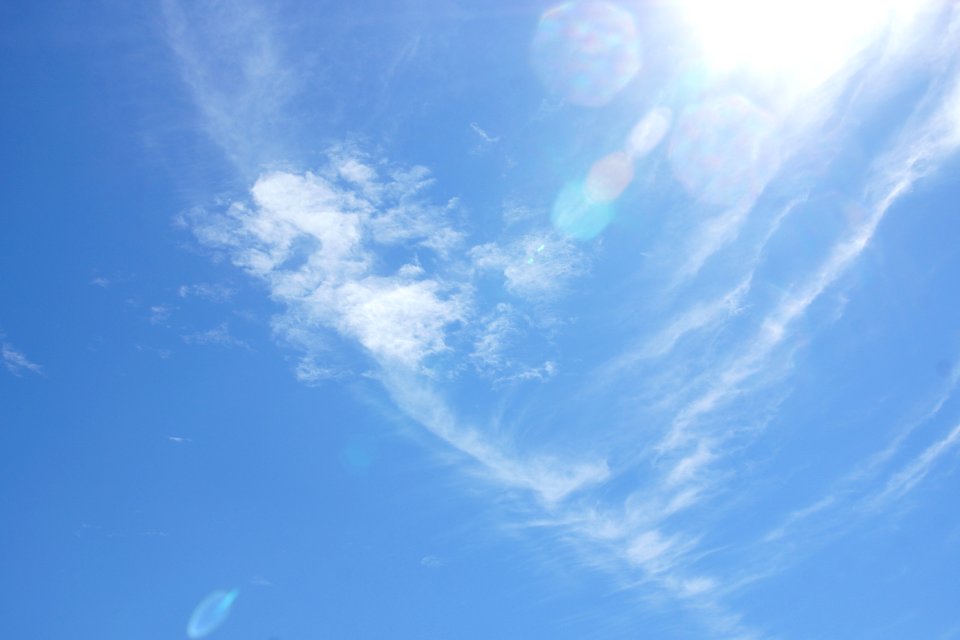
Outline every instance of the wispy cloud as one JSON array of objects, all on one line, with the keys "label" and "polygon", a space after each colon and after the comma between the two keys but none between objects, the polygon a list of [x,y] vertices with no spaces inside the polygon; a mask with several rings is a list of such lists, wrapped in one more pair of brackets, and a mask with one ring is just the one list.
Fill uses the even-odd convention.
[{"label": "wispy cloud", "polygon": [[432,569],[440,568],[444,565],[443,561],[439,557],[432,555],[426,555],[421,558],[420,562],[421,566]]},{"label": "wispy cloud", "polygon": [[502,274],[505,288],[516,296],[530,300],[548,299],[564,292],[573,279],[585,275],[590,265],[586,254],[575,244],[548,231],[541,231],[528,234],[504,244],[489,243],[473,247],[469,254],[475,267],[482,271],[490,270]]},{"label": "wispy cloud", "polygon": [[[918,454],[895,467],[895,461],[903,456],[908,441],[920,431],[935,428],[945,405],[953,398],[960,381],[960,367],[952,372],[947,382],[920,417],[901,426],[888,445],[856,466],[836,482],[818,499],[789,513],[781,522],[762,537],[762,542],[790,549],[790,560],[797,561],[796,543],[802,539],[808,548],[816,541],[821,542],[842,534],[859,524],[863,519],[882,514],[916,487],[932,468],[957,442],[957,428],[937,439]],[[785,559],[778,558],[776,563],[785,564]]]},{"label": "wispy cloud", "polygon": [[166,325],[169,321],[173,309],[170,306],[162,304],[157,305],[152,305],[149,309],[149,314],[148,319],[151,324],[160,325]]},{"label": "wispy cloud", "polygon": [[[289,321],[278,325],[295,342],[302,323],[324,327],[356,340],[375,359],[417,367],[426,357],[446,351],[445,332],[450,325],[465,320],[470,310],[469,292],[457,283],[426,275],[411,252],[409,261],[392,268],[378,263],[371,246],[406,242],[415,251],[418,246],[442,254],[447,248],[427,242],[433,210],[414,198],[423,187],[425,174],[393,171],[387,181],[375,181],[373,170],[358,173],[358,163],[346,163],[353,168],[350,181],[313,174],[272,173],[260,177],[252,189],[252,203],[236,203],[220,217],[198,221],[197,235],[207,243],[232,250],[234,262],[270,285],[273,297],[290,308]],[[384,233],[383,219],[399,217],[420,221],[415,229]],[[432,226],[442,235],[447,223],[441,219]]]},{"label": "wispy cloud", "polygon": [[484,143],[489,144],[494,144],[500,141],[500,136],[492,136],[489,134],[475,122],[471,122],[470,125],[471,130],[479,136]]},{"label": "wispy cloud", "polygon": [[300,86],[293,67],[285,63],[282,41],[274,32],[274,23],[267,9],[259,3],[243,1],[234,3],[197,5],[176,0],[165,0],[162,4],[169,44],[177,58],[185,81],[203,118],[203,128],[237,168],[247,175],[258,171],[265,162],[287,160],[283,140],[289,139],[289,131],[280,129],[276,119],[286,108]]},{"label": "wispy cloud", "polygon": [[462,425],[456,415],[439,394],[424,381],[411,378],[404,370],[388,369],[383,370],[382,380],[398,407],[440,439],[478,463],[481,475],[503,487],[527,491],[535,495],[543,505],[553,506],[583,488],[603,483],[610,475],[606,460],[597,460],[572,463],[545,455],[523,458],[508,453],[510,443],[496,443],[487,438],[479,431]]},{"label": "wispy cloud", "polygon": [[233,336],[230,331],[228,322],[224,322],[219,325],[210,329],[181,336],[184,343],[195,345],[211,345],[229,348],[237,347],[250,350],[250,346],[245,342]]},{"label": "wispy cloud", "polygon": [[[411,252],[427,249],[442,257],[445,248],[423,246],[429,229],[399,236],[380,232],[386,193],[393,199],[386,215],[418,216],[430,207],[414,203],[413,195],[420,192],[427,177],[423,171],[386,170],[387,178],[358,160],[335,158],[332,172],[302,174],[276,173],[263,175],[252,188],[252,203],[237,202],[222,214],[195,220],[195,231],[202,242],[231,251],[234,262],[269,285],[272,297],[288,307],[283,321],[274,324],[292,343],[303,339],[301,332],[313,334],[319,326],[356,342],[380,368],[379,377],[401,410],[449,445],[473,459],[482,473],[503,484],[533,493],[546,504],[554,504],[584,486],[604,481],[608,471],[603,460],[570,465],[545,455],[521,460],[508,453],[509,443],[496,444],[476,430],[462,425],[424,376],[428,359],[448,352],[448,330],[473,318],[472,285],[439,272],[429,273],[415,262],[401,260],[396,267],[381,263],[375,252],[377,245],[402,244]],[[512,277],[521,292],[541,294],[558,286],[554,281]],[[297,374],[311,382],[326,375],[325,368],[312,359],[302,361]],[[556,367],[550,361],[539,368],[515,374],[528,377],[549,377]],[[561,249],[568,260],[573,251],[556,239],[525,239]],[[570,270],[555,258],[548,272],[559,278]],[[494,347],[488,344],[486,358],[493,358]],[[444,229],[445,220],[434,220],[437,228]],[[408,203],[414,211],[397,211]],[[341,167],[350,167],[344,179]]]},{"label": "wispy cloud", "polygon": [[873,176],[866,188],[865,217],[848,236],[835,244],[827,257],[809,277],[799,283],[759,324],[759,329],[747,343],[749,347],[719,370],[711,373],[713,380],[706,391],[686,406],[675,418],[671,430],[661,446],[670,448],[687,441],[687,432],[691,424],[700,416],[710,411],[737,393],[742,383],[763,369],[764,363],[786,339],[792,326],[823,293],[845,273],[868,246],[882,220],[894,204],[910,190],[914,183],[936,169],[940,160],[956,148],[958,137],[955,119],[960,85],[955,84],[945,91],[938,85],[920,108],[912,125],[905,129],[896,145],[876,162]]},{"label": "wispy cloud", "polygon": [[209,300],[213,302],[225,302],[231,299],[236,293],[234,289],[220,284],[210,283],[196,283],[198,284],[181,285],[177,290],[178,296],[182,298],[187,298],[194,297]]},{"label": "wispy cloud", "polygon": [[6,367],[9,372],[16,376],[20,376],[24,373],[28,373],[38,375],[43,375],[43,367],[36,363],[31,361],[28,357],[7,342],[3,342],[0,346],[0,354],[2,354],[3,360]]},{"label": "wispy cloud", "polygon": [[907,466],[889,478],[883,490],[874,498],[873,503],[875,507],[879,507],[887,502],[901,497],[914,488],[930,471],[933,465],[943,456],[952,450],[960,441],[960,425],[956,425],[946,436],[932,444]]}]

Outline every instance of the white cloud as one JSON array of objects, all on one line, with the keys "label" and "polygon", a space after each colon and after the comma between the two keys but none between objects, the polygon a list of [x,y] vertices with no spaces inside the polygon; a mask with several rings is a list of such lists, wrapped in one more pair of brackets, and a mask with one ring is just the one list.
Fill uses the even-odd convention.
[{"label": "white cloud", "polygon": [[246,175],[254,174],[267,164],[287,159],[285,142],[290,139],[290,120],[282,116],[301,87],[296,67],[286,64],[283,40],[278,37],[268,11],[263,4],[245,1],[200,5],[172,0],[164,0],[162,6],[166,24],[168,44],[178,60],[183,78],[201,114],[204,130],[239,170]]},{"label": "white cloud", "polygon": [[489,144],[494,144],[500,141],[500,137],[498,136],[494,137],[489,134],[475,122],[471,122],[470,127],[481,139],[484,143]]},{"label": "white cloud", "polygon": [[421,558],[420,563],[422,566],[433,569],[438,568],[443,566],[443,561],[439,557],[432,555],[427,555]]},{"label": "white cloud", "polygon": [[631,562],[643,566],[649,573],[658,573],[662,571],[668,566],[670,553],[675,547],[675,542],[663,536],[659,531],[652,530],[641,533],[630,541],[626,553],[627,557]]},{"label": "white cloud", "polygon": [[509,201],[503,204],[501,216],[506,227],[525,223],[529,223],[539,217],[543,217],[542,212],[520,203]]},{"label": "white cloud", "polygon": [[187,285],[181,285],[177,290],[179,297],[184,298],[194,297],[206,299],[215,302],[225,302],[231,299],[235,293],[234,289],[220,284],[202,283]]},{"label": "white cloud", "polygon": [[217,326],[208,330],[185,335],[182,336],[182,340],[187,344],[202,345],[212,345],[224,347],[238,347],[246,349],[250,349],[249,345],[243,341],[235,337],[230,332],[228,322],[224,322]]},{"label": "white cloud", "polygon": [[[501,302],[489,313],[473,322],[475,328],[471,353],[468,356],[478,373],[492,380],[496,388],[513,382],[532,381],[546,381],[555,375],[559,367],[555,361],[548,359],[542,361],[534,359],[535,364],[530,363],[531,358],[543,358],[542,354],[531,348],[531,334],[537,332],[537,328],[530,325],[530,319],[520,313],[510,304]],[[530,356],[529,351],[537,352],[537,356]]]},{"label": "white cloud", "polygon": [[890,477],[882,492],[878,494],[874,500],[874,504],[881,505],[887,501],[896,499],[901,497],[914,488],[929,472],[934,464],[944,455],[960,443],[960,425],[956,425],[946,436],[932,444],[903,469]]},{"label": "white cloud", "polygon": [[588,266],[587,257],[575,244],[550,232],[539,232],[526,235],[503,246],[496,243],[489,243],[473,247],[469,253],[475,267],[481,271],[490,270],[502,273],[506,289],[514,295],[531,300],[538,300],[554,297],[565,291],[571,280],[586,273]]},{"label": "white cloud", "polygon": [[474,342],[471,357],[478,369],[495,373],[507,366],[509,357],[506,353],[515,337],[520,333],[513,318],[514,312],[511,306],[505,303],[499,303],[493,312],[479,321],[480,329]]},{"label": "white cloud", "polygon": [[467,305],[458,297],[443,297],[440,284],[432,279],[405,283],[393,278],[368,277],[362,280],[347,282],[337,289],[332,299],[340,315],[335,324],[341,332],[355,338],[378,359],[414,367],[427,356],[446,350],[444,335],[447,325],[466,319]]},{"label": "white cloud", "polygon": [[672,449],[689,440],[687,431],[697,418],[709,412],[738,393],[743,382],[764,369],[764,364],[789,335],[788,331],[817,299],[846,272],[866,248],[889,209],[912,188],[915,182],[935,169],[941,159],[956,148],[958,140],[949,136],[953,124],[951,118],[959,82],[948,92],[937,91],[932,110],[929,104],[921,105],[920,118],[907,128],[892,149],[876,163],[874,173],[867,187],[866,217],[846,237],[835,244],[827,257],[809,278],[797,285],[764,319],[755,335],[747,342],[749,346],[719,370],[712,372],[712,381],[708,388],[678,413],[667,436],[661,444],[661,448]]},{"label": "white cloud", "polygon": [[25,372],[39,375],[43,375],[43,368],[29,359],[21,352],[16,349],[9,343],[3,342],[0,346],[0,352],[7,370],[14,375],[20,376]]},{"label": "white cloud", "polygon": [[160,304],[162,305],[154,305],[149,308],[150,315],[149,315],[148,319],[151,324],[166,325],[169,320],[172,310],[170,306]]},{"label": "white cloud", "polygon": [[956,444],[956,429],[945,437],[928,445],[922,453],[897,471],[890,471],[889,467],[894,459],[902,453],[910,438],[917,435],[921,428],[930,426],[960,385],[960,368],[956,368],[923,415],[901,427],[889,444],[834,483],[825,495],[806,506],[793,511],[762,539],[767,543],[790,537],[810,537],[810,530],[841,532],[857,521],[851,515],[871,515],[880,511],[896,500],[902,498],[918,484],[928,472],[934,462]]},{"label": "white cloud", "polygon": [[[415,259],[391,271],[379,261],[376,244],[398,244],[412,250],[423,246],[428,238],[443,237],[449,227],[440,214],[447,209],[422,203],[420,193],[431,180],[423,168],[407,170],[386,167],[386,181],[368,165],[341,155],[333,157],[333,175],[349,174],[349,182],[337,183],[321,174],[268,173],[260,177],[252,187],[252,203],[235,202],[223,215],[199,220],[195,226],[198,237],[205,242],[231,251],[234,262],[268,284],[273,298],[287,306],[287,314],[273,326],[293,343],[306,346],[319,326],[357,341],[376,360],[417,369],[425,358],[447,351],[446,332],[451,325],[467,320],[471,307],[469,289],[436,276],[428,277]],[[298,367],[298,377],[313,382],[332,373],[332,369],[318,364],[315,353]]]},{"label": "white cloud", "polygon": [[303,383],[309,386],[313,386],[318,385],[324,381],[341,377],[343,372],[336,368],[322,365],[318,362],[316,356],[306,355],[299,359],[294,371],[296,378]]},{"label": "white cloud", "polygon": [[505,443],[497,443],[483,435],[477,430],[463,426],[441,397],[424,381],[412,377],[404,370],[384,369],[382,380],[398,407],[442,440],[478,463],[483,476],[504,487],[532,492],[545,507],[552,508],[572,494],[589,487],[604,483],[611,474],[605,459],[585,462],[568,462],[546,454],[523,458],[508,453]]}]

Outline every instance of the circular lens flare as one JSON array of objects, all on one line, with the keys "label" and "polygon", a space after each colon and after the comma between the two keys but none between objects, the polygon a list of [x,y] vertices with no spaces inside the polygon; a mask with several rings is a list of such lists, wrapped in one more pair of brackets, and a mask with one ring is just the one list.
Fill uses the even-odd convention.
[{"label": "circular lens flare", "polygon": [[630,82],[641,67],[640,46],[632,14],[607,2],[568,2],[552,8],[542,15],[532,43],[531,56],[532,65],[548,90],[577,105],[595,107],[605,105]]},{"label": "circular lens flare", "polygon": [[664,107],[657,107],[651,111],[632,128],[625,146],[626,152],[633,158],[637,158],[647,154],[657,146],[670,128],[672,117],[671,109]]},{"label": "circular lens flare", "polygon": [[668,153],[668,158],[674,175],[693,196],[707,203],[726,206],[746,203],[759,195],[778,166],[778,155],[773,144],[773,119],[741,95],[731,95],[689,108],[682,113],[673,132]]},{"label": "circular lens flare", "polygon": [[607,203],[616,200],[631,182],[634,174],[633,159],[625,152],[619,151],[607,155],[594,163],[588,174],[585,185],[585,194],[589,200],[598,203]]},{"label": "circular lens flare", "polygon": [[578,240],[589,240],[600,234],[612,220],[615,214],[613,207],[609,203],[595,201],[588,194],[584,183],[570,183],[562,189],[555,200],[551,215],[551,219],[556,229],[565,236]]}]

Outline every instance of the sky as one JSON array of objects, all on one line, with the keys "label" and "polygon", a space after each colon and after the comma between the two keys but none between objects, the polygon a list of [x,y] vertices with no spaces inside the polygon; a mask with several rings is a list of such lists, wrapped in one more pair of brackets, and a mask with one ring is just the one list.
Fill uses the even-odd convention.
[{"label": "sky", "polygon": [[944,0],[505,2],[426,0],[328,2],[50,0],[0,4],[0,118],[2,205],[0,304],[0,631],[13,638],[292,640],[321,638],[504,639],[960,639],[960,250],[960,5]]}]

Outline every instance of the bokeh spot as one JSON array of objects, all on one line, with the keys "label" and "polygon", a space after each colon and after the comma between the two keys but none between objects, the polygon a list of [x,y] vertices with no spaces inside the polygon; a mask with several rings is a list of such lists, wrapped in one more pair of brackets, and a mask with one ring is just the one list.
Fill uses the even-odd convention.
[{"label": "bokeh spot", "polygon": [[767,114],[741,95],[729,95],[689,108],[680,116],[672,136],[669,151],[669,160],[674,175],[686,188],[691,195],[707,203],[727,206],[749,202],[758,196],[777,168],[778,158],[773,142],[773,119]]},{"label": "bokeh spot", "polygon": [[542,15],[532,45],[532,65],[548,90],[577,105],[595,107],[605,105],[630,82],[641,68],[640,44],[632,15],[623,9],[607,2],[568,2],[552,8]]},{"label": "bokeh spot", "polygon": [[188,623],[187,630],[188,637],[195,639],[203,638],[211,633],[224,623],[229,615],[232,606],[239,594],[239,590],[235,588],[229,591],[217,590],[207,596],[195,609]]},{"label": "bokeh spot", "polygon": [[562,189],[555,200],[551,215],[551,219],[556,229],[565,236],[578,240],[588,240],[593,238],[603,231],[613,218],[615,214],[614,208],[608,202],[599,202],[590,198],[586,192],[585,183],[577,182],[569,184]]},{"label": "bokeh spot", "polygon": [[588,174],[585,186],[586,195],[592,202],[603,203],[611,202],[619,197],[633,179],[634,171],[632,158],[625,152],[617,151],[606,156],[594,163]]},{"label": "bokeh spot", "polygon": [[670,127],[672,116],[671,109],[664,107],[657,107],[651,111],[634,126],[629,135],[625,148],[626,152],[633,158],[639,158],[654,149],[660,142]]}]

